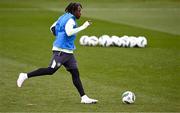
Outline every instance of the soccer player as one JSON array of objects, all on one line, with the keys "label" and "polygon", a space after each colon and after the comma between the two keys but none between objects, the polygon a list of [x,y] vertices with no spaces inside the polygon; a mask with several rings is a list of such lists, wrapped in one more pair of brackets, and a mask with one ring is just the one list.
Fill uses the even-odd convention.
[{"label": "soccer player", "polygon": [[91,23],[90,21],[86,21],[82,26],[78,27],[77,26],[76,19],[78,19],[81,17],[81,13],[82,5],[79,3],[70,3],[66,8],[64,14],[58,18],[58,19],[50,28],[51,32],[56,36],[56,38],[53,44],[53,48],[52,49],[53,53],[51,61],[48,67],[46,68],[40,68],[34,71],[27,73],[20,73],[18,78],[17,81],[17,86],[20,87],[22,86],[23,82],[29,78],[39,76],[47,75],[51,75],[57,71],[62,65],[66,68],[67,71],[71,73],[72,77],[72,80],[74,85],[77,89],[81,97],[81,103],[84,103],[89,104],[98,102],[98,100],[89,98],[85,93],[79,76],[79,73],[76,60],[73,54],[73,52],[75,49],[75,47],[74,42],[76,38],[76,34],[81,31],[85,29],[92,24]]}]

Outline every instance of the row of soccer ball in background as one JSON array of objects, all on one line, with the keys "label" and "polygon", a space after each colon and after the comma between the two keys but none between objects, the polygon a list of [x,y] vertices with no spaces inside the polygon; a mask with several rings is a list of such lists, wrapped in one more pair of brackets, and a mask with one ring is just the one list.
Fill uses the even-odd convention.
[{"label": "row of soccer ball in background", "polygon": [[131,36],[126,36],[126,35],[121,37],[117,36],[111,36],[111,37],[108,35],[103,35],[98,38],[99,37],[94,36],[90,36],[84,35],[85,36],[81,36],[79,41],[80,45],[87,46],[97,46],[99,45],[103,47],[115,46],[120,47],[138,47],[142,48],[147,46],[147,39],[143,36],[137,36],[139,37]]}]

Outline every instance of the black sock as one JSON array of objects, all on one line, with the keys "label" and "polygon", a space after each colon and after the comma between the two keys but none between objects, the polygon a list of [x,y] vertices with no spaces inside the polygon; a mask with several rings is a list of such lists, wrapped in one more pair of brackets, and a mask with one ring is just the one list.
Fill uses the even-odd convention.
[{"label": "black sock", "polygon": [[51,75],[58,70],[50,67],[47,68],[40,68],[36,70],[29,73],[27,73],[28,78],[38,76],[47,75]]},{"label": "black sock", "polygon": [[79,72],[78,69],[69,69],[71,70],[67,70],[71,73],[74,86],[76,87],[81,97],[84,95],[85,95],[83,87],[79,76]]}]

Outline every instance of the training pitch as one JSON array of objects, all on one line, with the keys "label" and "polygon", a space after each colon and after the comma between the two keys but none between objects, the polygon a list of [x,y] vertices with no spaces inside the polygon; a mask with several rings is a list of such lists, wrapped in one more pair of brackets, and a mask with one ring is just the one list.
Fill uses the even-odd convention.
[{"label": "training pitch", "polygon": [[[80,98],[75,88],[72,83],[71,76],[64,68],[60,68],[54,75],[33,78],[26,81],[21,89],[16,86],[16,81],[20,72],[28,72],[40,67],[44,67],[48,66],[52,54],[51,49],[54,38],[49,29],[53,22],[63,13],[64,9],[68,3],[67,1],[59,0],[0,0],[0,88],[0,112],[180,112],[180,24],[180,2],[177,0],[86,0],[80,0],[83,6],[82,17],[78,22],[80,26],[86,20],[92,20],[93,24],[87,29],[81,32],[77,36],[76,45],[77,49],[74,53],[78,62],[80,76],[86,92],[88,96],[99,100],[99,103],[90,105],[80,104]],[[146,36],[149,45],[145,48],[141,48],[97,47],[84,47],[79,45],[79,39],[82,35],[99,36],[104,34],[121,36],[125,35],[132,36]],[[127,90],[133,91],[136,96],[136,100],[134,104],[128,105],[123,104],[121,100],[121,94]]]}]

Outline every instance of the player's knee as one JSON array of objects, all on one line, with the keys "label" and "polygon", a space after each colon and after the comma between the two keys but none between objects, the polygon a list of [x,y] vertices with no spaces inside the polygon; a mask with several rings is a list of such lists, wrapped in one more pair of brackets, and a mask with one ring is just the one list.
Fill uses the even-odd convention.
[{"label": "player's knee", "polygon": [[79,71],[78,70],[78,68],[66,68],[67,71],[71,73]]},{"label": "player's knee", "polygon": [[53,75],[57,70],[58,69],[52,68],[47,69],[49,70],[49,75]]},{"label": "player's knee", "polygon": [[50,74],[48,75],[53,75],[55,73],[52,71],[48,73]]}]

